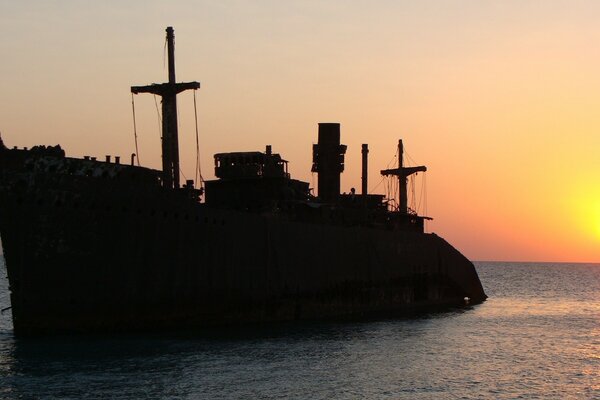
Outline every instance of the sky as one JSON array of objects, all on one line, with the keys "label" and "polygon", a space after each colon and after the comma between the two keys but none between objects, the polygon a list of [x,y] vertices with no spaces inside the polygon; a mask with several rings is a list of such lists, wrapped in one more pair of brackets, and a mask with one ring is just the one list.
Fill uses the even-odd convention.
[{"label": "sky", "polygon": [[[130,86],[166,81],[164,38],[167,25],[175,28],[177,80],[202,82],[196,94],[202,172],[205,179],[213,179],[213,153],[262,150],[268,143],[288,161],[293,177],[316,184],[318,178],[310,173],[312,144],[316,142],[318,122],[340,122],[343,143],[348,145],[341,189],[360,188],[361,143],[369,143],[369,192],[385,194],[390,183],[381,179],[379,171],[393,165],[398,138],[403,140],[411,165],[427,165],[428,172],[415,177],[415,208],[433,218],[426,229],[445,238],[471,260],[600,262],[600,23],[600,1],[326,1],[232,1],[17,1],[0,0],[0,132],[6,146],[61,145],[70,157],[119,155],[125,160],[135,151]],[[160,137],[155,100],[151,94],[134,96],[140,160],[145,167],[160,168]],[[179,94],[180,155],[184,177],[194,177],[195,155],[194,92]]]}]

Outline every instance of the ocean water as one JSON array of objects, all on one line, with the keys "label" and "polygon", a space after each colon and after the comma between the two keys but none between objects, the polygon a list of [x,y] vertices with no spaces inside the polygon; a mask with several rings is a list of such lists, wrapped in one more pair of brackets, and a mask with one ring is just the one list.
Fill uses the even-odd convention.
[{"label": "ocean water", "polygon": [[[57,337],[42,339],[16,339],[11,332],[10,312],[0,315],[0,399],[63,399],[99,398],[122,399],[158,398],[178,399],[269,399],[273,398],[318,399],[600,399],[600,264],[504,263],[479,262],[476,266],[489,298],[484,304],[465,309],[413,318],[355,322],[284,324],[260,327],[153,335],[123,335],[107,337]],[[5,267],[0,265],[0,309],[9,306]]]}]

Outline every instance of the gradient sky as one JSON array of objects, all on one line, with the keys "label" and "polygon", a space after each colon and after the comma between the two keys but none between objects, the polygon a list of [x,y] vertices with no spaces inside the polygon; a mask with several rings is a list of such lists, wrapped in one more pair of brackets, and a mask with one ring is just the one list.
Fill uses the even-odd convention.
[{"label": "gradient sky", "polygon": [[[422,200],[420,210],[434,218],[427,229],[441,235],[472,260],[557,261],[600,262],[600,2],[596,1],[197,1],[0,1],[0,131],[7,146],[60,143],[70,156],[120,154],[125,160],[134,148],[129,86],[165,81],[164,29],[171,24],[176,32],[177,81],[201,81],[202,87],[197,93],[202,164],[205,178],[211,179],[214,152],[262,150],[267,143],[289,160],[292,176],[317,184],[310,172],[312,142],[316,142],[318,122],[341,122],[343,143],[348,144],[346,170],[342,177],[342,191],[360,187],[360,143],[370,143],[370,187],[383,194],[387,188],[378,174],[393,159],[398,138],[403,138],[408,153],[417,164],[426,164],[427,211]],[[135,96],[141,164],[155,168],[160,166],[159,130],[153,95]],[[182,170],[189,177],[194,175],[195,142],[192,92],[179,95]],[[418,176],[417,191],[424,179]]]}]

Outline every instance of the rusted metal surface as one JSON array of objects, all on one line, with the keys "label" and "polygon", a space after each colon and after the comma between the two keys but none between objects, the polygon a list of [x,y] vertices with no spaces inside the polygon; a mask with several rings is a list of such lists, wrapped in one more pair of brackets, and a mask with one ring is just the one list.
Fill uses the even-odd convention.
[{"label": "rusted metal surface", "polygon": [[301,319],[404,311],[422,307],[462,304],[464,297],[470,297],[475,304],[485,298],[473,265],[442,239],[432,234],[330,223],[323,220],[309,222],[288,216],[221,209],[207,206],[182,195],[182,191],[166,190],[159,185],[156,172],[137,167],[62,158],[26,159],[32,170],[4,168],[0,189],[0,229],[9,274],[15,331],[22,334],[62,331],[103,331],[208,325],[241,322]]}]

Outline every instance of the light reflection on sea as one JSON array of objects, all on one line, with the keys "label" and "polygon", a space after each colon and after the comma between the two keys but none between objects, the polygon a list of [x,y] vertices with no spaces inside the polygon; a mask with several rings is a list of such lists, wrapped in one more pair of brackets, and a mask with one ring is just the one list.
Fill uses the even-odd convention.
[{"label": "light reflection on sea", "polygon": [[[483,304],[469,309],[418,318],[345,323],[290,324],[229,330],[155,335],[123,335],[112,337],[58,337],[46,339],[18,340],[12,336],[8,313],[0,316],[0,398],[14,399],[43,398],[207,398],[303,398],[484,399],[527,399],[600,398],[600,265],[560,264],[477,263],[479,274],[490,298]],[[0,268],[0,307],[6,307],[8,301],[4,271]]]}]

